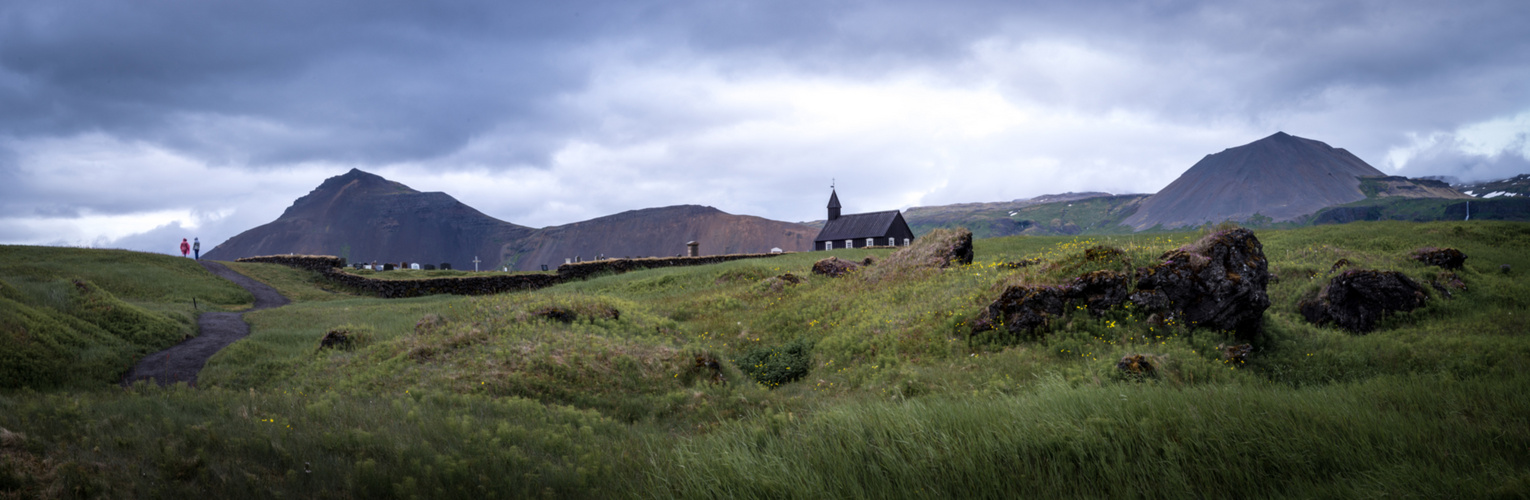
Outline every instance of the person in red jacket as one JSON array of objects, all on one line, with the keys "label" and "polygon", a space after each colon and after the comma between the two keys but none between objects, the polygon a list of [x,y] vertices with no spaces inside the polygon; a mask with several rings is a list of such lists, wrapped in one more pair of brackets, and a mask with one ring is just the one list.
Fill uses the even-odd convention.
[{"label": "person in red jacket", "polygon": [[183,255],[183,257],[187,257],[190,252],[190,244],[184,237],[180,245],[180,249]]}]

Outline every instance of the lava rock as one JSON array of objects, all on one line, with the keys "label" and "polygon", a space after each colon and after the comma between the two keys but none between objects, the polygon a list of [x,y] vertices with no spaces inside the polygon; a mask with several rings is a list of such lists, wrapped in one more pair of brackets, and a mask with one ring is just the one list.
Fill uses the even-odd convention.
[{"label": "lava rock", "polygon": [[1042,258],[1033,258],[1029,259],[1025,259],[1020,261],[1002,263],[998,266],[1008,269],[1017,269],[1036,265],[1042,262]]},{"label": "lava rock", "polygon": [[1138,377],[1149,376],[1155,374],[1155,368],[1148,356],[1140,354],[1135,354],[1122,357],[1116,365],[1116,368],[1125,374]]},{"label": "lava rock", "polygon": [[533,312],[533,316],[538,316],[565,323],[571,323],[578,318],[578,314],[574,311],[570,309],[558,306],[545,306]]},{"label": "lava rock", "polygon": [[695,360],[694,369],[705,376],[709,382],[715,384],[727,382],[720,362],[715,356],[709,355],[696,355]]},{"label": "lava rock", "polygon": [[1232,331],[1242,340],[1251,340],[1259,334],[1263,315],[1270,304],[1267,289],[1270,276],[1261,244],[1251,230],[1240,228],[1211,234],[1191,245],[1167,252],[1160,257],[1161,263],[1145,270],[1137,285],[1139,293],[1133,295],[1133,303],[1158,310],[1165,301],[1167,312],[1195,327]]},{"label": "lava rock", "polygon": [[833,256],[817,261],[812,267],[812,273],[824,275],[831,277],[840,277],[848,273],[858,269],[862,266],[856,262],[843,260]]},{"label": "lava rock", "polygon": [[1127,277],[1119,272],[1108,270],[1103,270],[1087,273],[1075,279],[1067,288],[1069,298],[1080,301],[1094,314],[1100,315],[1110,308],[1120,306],[1126,302],[1128,294]]},{"label": "lava rock", "polygon": [[946,262],[950,265],[965,265],[969,264],[973,261],[974,255],[972,240],[972,232],[961,228],[957,233],[942,249]]},{"label": "lava rock", "polygon": [[349,349],[352,345],[352,340],[348,331],[342,329],[340,330],[332,330],[328,332],[321,339],[319,349]]},{"label": "lava rock", "polygon": [[780,275],[764,279],[759,283],[762,287],[772,292],[781,292],[788,286],[798,285],[806,280],[791,273],[785,273]]},{"label": "lava rock", "polygon": [[1247,356],[1251,353],[1253,349],[1252,345],[1247,343],[1235,345],[1218,345],[1217,347],[1221,354],[1221,358],[1225,364],[1244,364],[1247,360]]},{"label": "lava rock", "polygon": [[1355,333],[1362,334],[1374,330],[1377,322],[1388,313],[1399,311],[1409,311],[1423,306],[1427,298],[1422,287],[1416,282],[1399,272],[1370,270],[1351,270],[1334,277],[1315,298],[1305,300],[1298,304],[1299,310],[1310,323],[1321,325],[1332,324]]},{"label": "lava rock", "polygon": [[1451,248],[1444,248],[1426,247],[1415,251],[1412,255],[1412,259],[1431,265],[1450,270],[1461,269],[1467,256],[1458,250]]},{"label": "lava rock", "polygon": [[1460,276],[1453,272],[1443,272],[1430,282],[1430,285],[1448,299],[1454,297],[1454,292],[1466,290],[1466,285]]},{"label": "lava rock", "polygon": [[973,332],[993,330],[1002,330],[1015,335],[1035,336],[1037,330],[1047,325],[1051,319],[1063,315],[1069,302],[1070,290],[1066,287],[1012,286],[1007,289],[979,315],[972,328]]}]

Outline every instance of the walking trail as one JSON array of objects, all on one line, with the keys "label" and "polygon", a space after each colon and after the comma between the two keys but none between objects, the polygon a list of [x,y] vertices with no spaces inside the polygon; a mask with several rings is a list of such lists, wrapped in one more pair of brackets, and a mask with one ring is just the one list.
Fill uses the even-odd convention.
[{"label": "walking trail", "polygon": [[[211,356],[225,347],[249,334],[249,326],[242,318],[243,312],[207,312],[200,316],[198,321],[199,335],[167,349],[142,358],[123,380],[124,386],[140,380],[152,380],[163,386],[181,382],[194,386],[199,372]],[[277,307],[288,304],[289,300],[270,286],[238,273],[221,264],[211,261],[200,261],[201,265],[214,274],[231,281],[253,294],[255,298],[254,307],[244,312],[255,311]]]}]

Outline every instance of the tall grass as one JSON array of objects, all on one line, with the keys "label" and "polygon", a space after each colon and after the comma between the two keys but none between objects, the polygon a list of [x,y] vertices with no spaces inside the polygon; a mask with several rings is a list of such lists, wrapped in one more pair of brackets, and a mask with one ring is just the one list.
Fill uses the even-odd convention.
[{"label": "tall grass", "polygon": [[1530,494],[1530,460],[1522,452],[1530,443],[1530,378],[1464,381],[1428,376],[1380,378],[1358,384],[1299,390],[1257,384],[1186,388],[1130,384],[1079,388],[1055,383],[1042,385],[1033,395],[988,399],[936,397],[896,402],[865,402],[837,406],[809,419],[773,416],[677,443],[655,438],[648,443],[649,460],[657,466],[642,478],[643,489],[679,498],[957,498],[1058,497],[1109,498],[1424,497],[1512,497]]}]

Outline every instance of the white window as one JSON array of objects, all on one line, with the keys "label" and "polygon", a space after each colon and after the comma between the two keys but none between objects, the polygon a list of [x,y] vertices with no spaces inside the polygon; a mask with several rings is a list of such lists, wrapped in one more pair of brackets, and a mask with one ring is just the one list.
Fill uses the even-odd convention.
[{"label": "white window", "polygon": [[849,239],[848,239],[843,242],[845,243],[844,247],[847,249],[855,248],[853,246],[853,240]]},{"label": "white window", "polygon": [[831,250],[833,249],[833,245],[832,241],[825,241],[824,251],[825,250]]},{"label": "white window", "polygon": [[874,238],[867,238],[866,241],[866,245],[867,247],[874,246]]},{"label": "white window", "polygon": [[908,238],[904,238],[903,243],[904,246],[906,246],[910,244],[910,239]]}]

